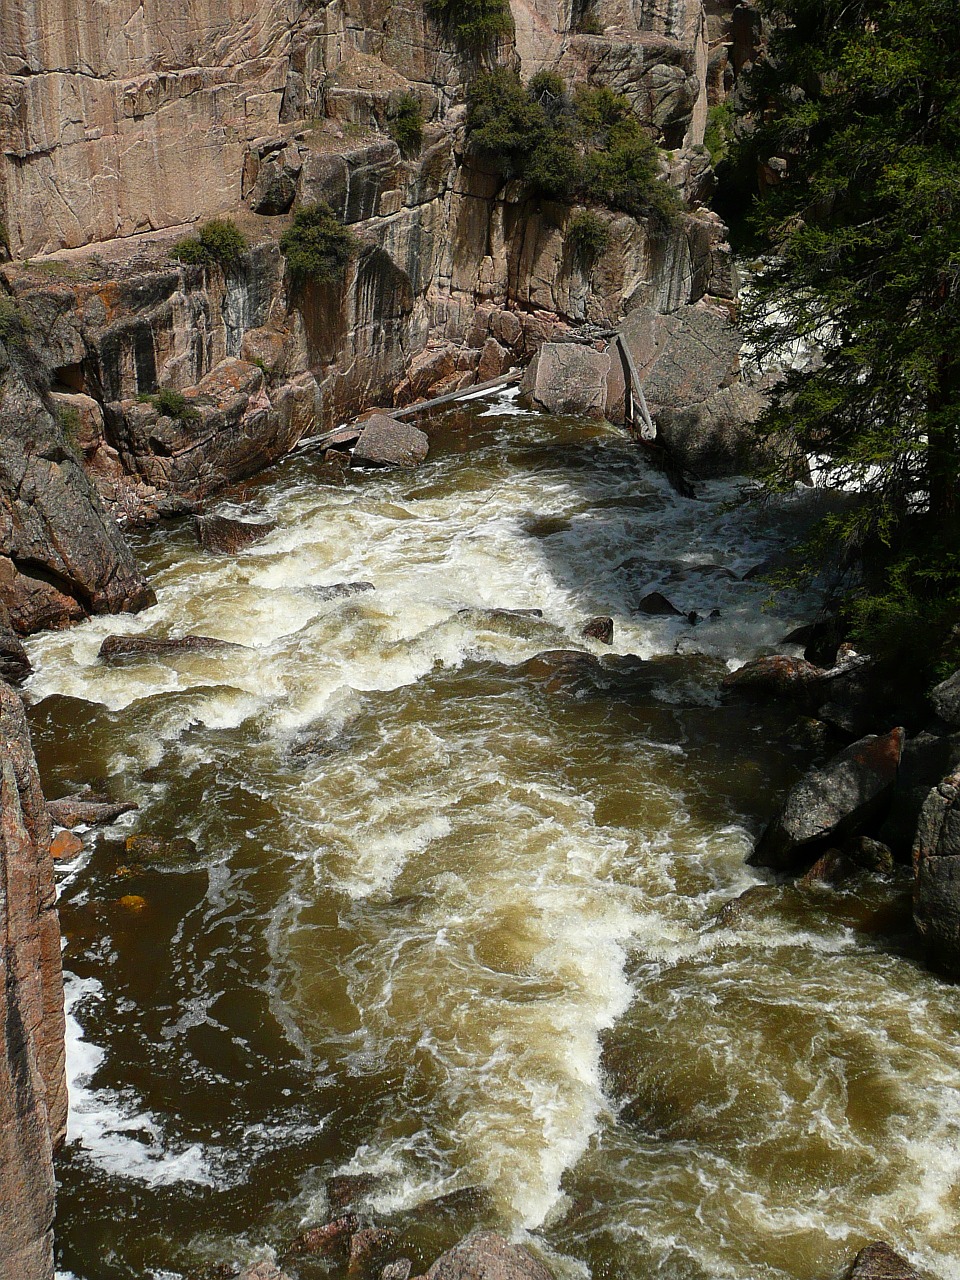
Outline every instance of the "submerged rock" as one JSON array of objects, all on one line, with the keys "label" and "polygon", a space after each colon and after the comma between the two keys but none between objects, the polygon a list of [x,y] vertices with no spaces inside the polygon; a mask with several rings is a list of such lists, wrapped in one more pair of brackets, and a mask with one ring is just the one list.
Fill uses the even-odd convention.
[{"label": "submerged rock", "polygon": [[327,1257],[338,1253],[346,1254],[351,1236],[359,1229],[359,1219],[354,1213],[347,1213],[323,1225],[307,1229],[298,1236],[291,1249],[291,1253],[304,1253],[315,1256]]},{"label": "submerged rock", "polygon": [[510,1243],[498,1233],[483,1231],[470,1236],[437,1259],[427,1273],[427,1280],[552,1280],[551,1273],[544,1264],[525,1248]]},{"label": "submerged rock", "polygon": [[412,468],[423,462],[429,454],[429,437],[413,425],[391,418],[384,414],[376,414],[362,422],[362,431],[352,454],[351,463],[355,466]]},{"label": "submerged rock", "polygon": [[141,656],[164,656],[182,653],[205,653],[240,649],[244,646],[216,638],[197,635],[188,635],[183,637],[171,638],[144,636],[109,636],[102,642],[98,655],[102,660],[117,662]]},{"label": "submerged rock", "polygon": [[922,1280],[920,1273],[905,1259],[884,1242],[874,1242],[863,1248],[857,1255],[845,1274],[844,1280]]},{"label": "submerged rock", "polygon": [[239,1273],[238,1280],[288,1280],[287,1276],[273,1263],[266,1261],[262,1261],[247,1267]]},{"label": "submerged rock", "polygon": [[396,1244],[399,1238],[398,1232],[390,1228],[367,1227],[356,1232],[351,1236],[348,1263],[348,1275],[358,1276],[382,1266],[386,1256]]},{"label": "submerged rock", "polygon": [[234,554],[262,540],[277,528],[276,522],[270,521],[252,523],[218,515],[208,515],[195,517],[194,527],[197,541],[204,550],[215,553]]},{"label": "submerged rock", "polygon": [[364,581],[346,582],[325,585],[311,584],[308,590],[322,600],[327,600],[346,597],[375,590],[374,584]]},{"label": "submerged rock", "polygon": [[812,769],[791,789],[779,812],[760,837],[748,863],[784,870],[795,868],[816,853],[826,840],[853,834],[867,822],[878,817],[893,788],[904,742],[904,730],[898,727],[883,736],[869,735],[839,753],[820,768]]},{"label": "submerged rock", "polygon": [[680,617],[685,616],[682,611],[673,604],[668,598],[658,591],[654,591],[643,597],[636,606],[634,612],[654,616],[675,616]]},{"label": "submerged rock", "polygon": [[126,839],[125,848],[127,856],[138,865],[153,869],[165,869],[181,867],[194,862],[198,855],[197,845],[187,837],[157,837],[145,834],[131,836]]}]

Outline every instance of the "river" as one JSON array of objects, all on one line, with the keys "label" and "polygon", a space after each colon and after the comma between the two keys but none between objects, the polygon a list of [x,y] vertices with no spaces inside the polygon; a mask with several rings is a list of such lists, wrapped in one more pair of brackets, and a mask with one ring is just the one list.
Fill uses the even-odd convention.
[{"label": "river", "polygon": [[[925,973],[909,933],[909,887],[900,880],[841,891],[772,884],[724,913],[725,905],[766,878],[743,864],[753,836],[809,756],[787,711],[726,703],[717,692],[723,672],[783,637],[804,609],[746,574],[798,535],[803,503],[739,506],[731,482],[707,484],[696,501],[678,496],[612,427],[525,413],[504,393],[433,417],[431,459],[416,472],[351,474],[337,485],[308,447],[214,506],[219,512],[278,522],[269,537],[235,557],[201,553],[186,521],[134,535],[136,552],[158,591],[154,609],[31,639],[30,720],[48,795],[90,784],[140,804],[59,871],[70,1021],[71,1121],[60,1169],[58,1246],[62,1275],[88,1280],[194,1277],[219,1260],[265,1255],[335,1210],[328,1179],[351,1174],[361,1216],[395,1227],[415,1272],[479,1222],[534,1244],[560,1277],[769,1280],[829,1277],[868,1239],[885,1238],[944,1280],[960,1279],[960,1054],[957,989]],[[213,635],[244,647],[108,666],[96,657],[107,634]],[[155,865],[124,846],[127,835],[190,839],[175,866]],[[637,602],[656,589],[702,620],[637,614]],[[599,613],[615,618],[613,648],[579,638],[584,621]],[[576,647],[593,653],[602,665],[550,665],[535,654]],[[337,597],[324,587],[369,582],[374,589]],[[304,1260],[295,1275],[324,1276],[323,1263]]]}]

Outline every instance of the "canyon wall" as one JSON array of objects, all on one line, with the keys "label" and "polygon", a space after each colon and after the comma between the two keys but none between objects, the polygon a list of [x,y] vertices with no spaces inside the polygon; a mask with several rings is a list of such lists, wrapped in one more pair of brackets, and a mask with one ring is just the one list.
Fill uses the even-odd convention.
[{"label": "canyon wall", "polygon": [[59,937],[50,849],[50,825],[39,783],[22,704],[16,693],[0,682],[0,1003],[0,1269],[0,1280],[52,1280],[54,1196],[53,1152],[65,1134],[67,1103],[65,1075],[63,993]]}]

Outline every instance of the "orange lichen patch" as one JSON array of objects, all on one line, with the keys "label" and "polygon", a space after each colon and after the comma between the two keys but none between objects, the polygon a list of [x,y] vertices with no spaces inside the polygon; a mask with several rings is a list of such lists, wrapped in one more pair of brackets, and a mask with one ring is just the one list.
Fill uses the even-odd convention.
[{"label": "orange lichen patch", "polygon": [[83,848],[83,841],[69,830],[61,830],[53,838],[50,848],[51,855],[56,861],[75,857]]}]

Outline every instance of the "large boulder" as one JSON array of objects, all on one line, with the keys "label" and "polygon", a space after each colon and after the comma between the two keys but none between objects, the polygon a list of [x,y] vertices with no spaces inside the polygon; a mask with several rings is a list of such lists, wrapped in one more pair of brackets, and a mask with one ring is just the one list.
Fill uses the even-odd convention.
[{"label": "large boulder", "polygon": [[766,394],[748,383],[739,382],[719,390],[700,402],[679,408],[665,407],[658,410],[656,420],[658,438],[681,464],[699,478],[708,478],[751,471],[775,453],[795,456],[799,476],[803,461],[795,446],[782,439],[767,439],[759,434],[754,426],[766,408],[769,400]]},{"label": "large boulder", "polygon": [[932,689],[930,699],[935,712],[940,719],[953,728],[960,728],[960,669]]},{"label": "large boulder", "polygon": [[864,825],[880,817],[895,783],[904,740],[904,730],[898,727],[881,736],[868,735],[836,755],[820,768],[811,769],[789,792],[779,812],[765,830],[748,861],[752,864],[784,870],[797,868],[817,854],[828,840],[835,841],[861,832]]},{"label": "large boulder", "polygon": [[0,1073],[0,1280],[53,1280],[54,1177],[52,1155],[65,1133],[67,1109],[63,993],[59,933],[50,847],[50,822],[44,802],[20,697],[0,683]]},{"label": "large boulder", "polygon": [[520,388],[521,401],[555,414],[579,415],[602,419],[605,411],[607,378],[611,365],[610,356],[591,347],[575,343],[544,342],[525,371]]},{"label": "large boulder", "polygon": [[930,791],[920,813],[913,850],[915,874],[914,903],[914,919],[925,946],[928,959],[935,968],[954,976],[960,976],[960,768],[948,775]]},{"label": "large boulder", "polygon": [[429,451],[429,439],[426,434],[411,424],[399,421],[384,414],[375,414],[364,421],[361,433],[352,455],[352,464],[358,466],[381,467],[415,467],[425,460]]},{"label": "large boulder", "polygon": [[[155,602],[154,593],[140,572],[117,524],[107,513],[53,411],[53,405],[33,376],[34,359],[26,348],[11,349],[0,344],[0,605],[14,632],[21,636],[46,627],[62,627],[89,614],[137,610]],[[21,655],[7,645],[6,669],[23,665]]]},{"label": "large boulder", "polygon": [[921,1274],[905,1259],[884,1242],[874,1242],[861,1249],[845,1274],[844,1280],[921,1280]]},{"label": "large boulder", "polygon": [[502,1236],[493,1232],[477,1232],[464,1240],[436,1260],[427,1273],[427,1280],[553,1280],[550,1271],[528,1250],[510,1243]]}]

